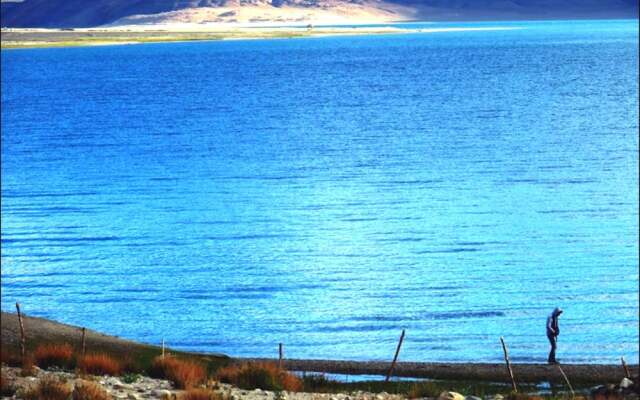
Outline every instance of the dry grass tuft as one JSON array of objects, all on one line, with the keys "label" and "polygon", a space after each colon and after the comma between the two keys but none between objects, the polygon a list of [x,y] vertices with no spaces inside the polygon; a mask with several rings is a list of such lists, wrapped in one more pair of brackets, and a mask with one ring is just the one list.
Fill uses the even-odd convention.
[{"label": "dry grass tuft", "polygon": [[50,377],[45,377],[40,380],[36,386],[23,392],[19,398],[26,400],[68,400],[72,392],[70,385],[60,380]]},{"label": "dry grass tuft", "polygon": [[206,389],[189,389],[178,397],[179,400],[224,400],[224,396],[222,394]]},{"label": "dry grass tuft", "polygon": [[283,390],[295,392],[302,390],[303,384],[301,379],[285,370],[281,369],[274,363],[245,363],[247,364],[233,365],[220,369],[217,374],[217,378],[222,382],[232,384],[246,390],[256,389],[256,388],[273,391],[279,391]]},{"label": "dry grass tuft", "polygon": [[172,381],[178,389],[188,389],[204,382],[207,378],[207,373],[205,368],[199,363],[192,361],[179,359],[172,356],[168,356],[163,359],[162,357],[156,357],[153,361],[151,367],[151,375],[156,378],[166,379]]},{"label": "dry grass tuft", "polygon": [[73,348],[68,344],[45,344],[37,347],[34,353],[35,362],[40,367],[44,369],[52,367],[69,368],[73,368]]},{"label": "dry grass tuft", "polygon": [[72,400],[111,400],[112,398],[105,389],[98,384],[93,382],[87,381],[81,381],[81,383],[76,385],[75,389],[73,392]]},{"label": "dry grass tuft", "polygon": [[20,353],[18,351],[12,350],[3,346],[0,350],[0,363],[1,363],[10,367],[22,367],[22,361]]},{"label": "dry grass tuft", "polygon": [[106,354],[100,353],[90,353],[92,354],[87,354],[79,359],[78,366],[81,372],[92,375],[105,375],[118,376],[122,371],[122,366],[118,361]]},{"label": "dry grass tuft", "polygon": [[120,359],[120,363],[122,367],[122,372],[128,374],[136,374],[143,373],[144,369],[141,365],[139,360],[135,360],[132,356],[126,355]]},{"label": "dry grass tuft", "polygon": [[27,354],[21,364],[21,370],[20,374],[22,377],[26,377],[35,375],[36,372],[33,357],[32,355]]},{"label": "dry grass tuft", "polygon": [[511,393],[504,397],[508,400],[529,400],[530,396],[526,393],[515,392],[511,392]]},{"label": "dry grass tuft", "polygon": [[415,382],[411,387],[407,395],[409,399],[424,398],[426,397],[437,398],[441,392],[441,388],[432,382]]}]

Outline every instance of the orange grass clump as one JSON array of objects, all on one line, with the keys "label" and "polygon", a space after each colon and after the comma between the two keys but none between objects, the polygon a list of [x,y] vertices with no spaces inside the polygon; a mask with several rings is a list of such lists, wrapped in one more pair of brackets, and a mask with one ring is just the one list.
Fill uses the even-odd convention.
[{"label": "orange grass clump", "polygon": [[189,389],[178,397],[179,400],[224,400],[222,394],[206,389]]},{"label": "orange grass clump", "polygon": [[182,389],[188,389],[204,382],[207,378],[207,372],[203,366],[197,362],[180,359],[170,356],[166,356],[165,358],[157,357],[153,360],[150,371],[152,376],[157,378],[166,379],[174,383],[177,388]]},{"label": "orange grass clump", "polygon": [[104,388],[97,384],[93,382],[87,381],[83,381],[76,385],[72,396],[72,400],[111,400],[112,398]]},{"label": "orange grass clump", "polygon": [[122,368],[121,364],[116,360],[106,354],[100,353],[91,353],[79,358],[78,365],[79,368],[83,373],[93,375],[108,375],[115,376],[120,375]]},{"label": "orange grass clump", "polygon": [[217,379],[224,383],[232,384],[246,390],[256,389],[257,388],[265,390],[276,391],[282,390],[295,392],[302,390],[303,386],[301,379],[285,370],[281,369],[274,363],[245,363],[247,364],[233,365],[220,369],[217,373]]},{"label": "orange grass clump", "polygon": [[35,364],[44,369],[52,367],[69,368],[73,366],[73,348],[68,344],[44,344],[37,347],[34,353]]},{"label": "orange grass clump", "polygon": [[19,398],[26,400],[68,400],[72,392],[70,385],[57,379],[50,377],[45,377],[39,381],[37,385],[23,392]]}]

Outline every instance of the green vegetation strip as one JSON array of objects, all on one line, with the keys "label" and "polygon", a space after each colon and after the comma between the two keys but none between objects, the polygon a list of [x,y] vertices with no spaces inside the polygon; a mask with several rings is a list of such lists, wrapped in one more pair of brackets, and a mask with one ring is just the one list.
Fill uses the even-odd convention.
[{"label": "green vegetation strip", "polygon": [[231,39],[263,39],[298,38],[343,35],[358,35],[400,33],[405,31],[390,30],[386,31],[371,31],[362,29],[340,30],[275,30],[271,31],[244,29],[209,32],[170,32],[69,32],[57,31],[45,32],[11,31],[3,32],[1,46],[4,49],[29,48],[64,47],[70,47],[100,45],[112,45],[138,43],[149,43],[220,40]]}]

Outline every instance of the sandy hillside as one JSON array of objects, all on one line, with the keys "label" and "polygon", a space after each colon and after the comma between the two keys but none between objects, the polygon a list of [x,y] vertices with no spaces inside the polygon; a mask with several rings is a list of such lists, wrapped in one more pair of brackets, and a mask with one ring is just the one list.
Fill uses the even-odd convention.
[{"label": "sandy hillside", "polygon": [[143,25],[200,24],[205,25],[228,24],[251,25],[259,24],[270,25],[312,24],[316,25],[380,23],[410,20],[416,17],[416,11],[412,8],[376,0],[372,0],[360,3],[351,3],[329,0],[313,7],[306,7],[301,5],[276,7],[269,4],[241,5],[230,3],[225,6],[192,8],[153,14],[127,16],[116,21],[110,26],[137,25]]}]

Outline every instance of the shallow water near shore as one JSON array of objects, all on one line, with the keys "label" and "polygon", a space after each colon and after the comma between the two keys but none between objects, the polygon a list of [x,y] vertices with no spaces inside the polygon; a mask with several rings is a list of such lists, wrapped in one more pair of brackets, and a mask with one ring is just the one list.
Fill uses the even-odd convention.
[{"label": "shallow water near shore", "polygon": [[500,335],[505,337],[514,362],[545,362],[548,345],[544,330],[545,318],[556,305],[563,308],[558,358],[564,362],[617,363],[620,356],[638,363],[638,21],[506,22],[514,30],[424,33],[382,36],[165,44],[2,51],[2,310],[9,310],[20,300],[25,312],[137,340],[191,350],[223,352],[235,356],[274,357],[282,341],[288,358],[391,359],[401,330],[408,330],[400,358],[409,361],[501,361]]}]

